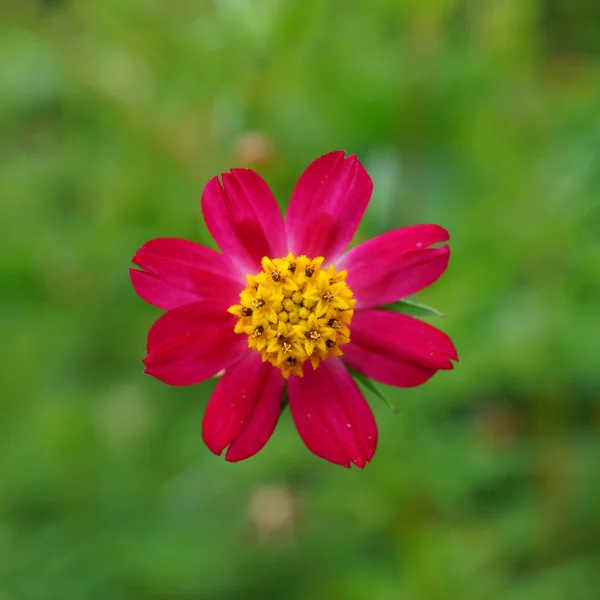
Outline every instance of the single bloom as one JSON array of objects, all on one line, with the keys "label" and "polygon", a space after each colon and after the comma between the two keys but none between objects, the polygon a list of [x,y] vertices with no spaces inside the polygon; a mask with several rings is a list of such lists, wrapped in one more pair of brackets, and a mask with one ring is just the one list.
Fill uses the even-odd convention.
[{"label": "single bloom", "polygon": [[408,297],[436,281],[446,269],[449,258],[449,246],[431,247],[450,238],[445,228],[430,224],[407,227],[385,233],[346,251],[371,197],[373,182],[357,158],[336,150],[311,162],[294,187],[285,221],[266,182],[253,170],[235,169],[209,180],[200,199],[204,220],[221,253],[189,241],[172,238],[158,238],[145,243],[132,259],[139,269],[130,269],[132,283],[140,298],[166,311],[151,327],[147,340],[145,372],[170,385],[193,385],[223,372],[207,405],[201,432],[208,448],[218,456],[227,448],[225,460],[240,461],[257,453],[271,437],[282,409],[285,386],[293,419],[304,444],[315,454],[338,465],[364,467],[376,450],[378,432],[374,417],[347,366],[367,377],[394,387],[420,386],[441,369],[452,369],[458,355],[448,335],[409,315],[378,308]]}]

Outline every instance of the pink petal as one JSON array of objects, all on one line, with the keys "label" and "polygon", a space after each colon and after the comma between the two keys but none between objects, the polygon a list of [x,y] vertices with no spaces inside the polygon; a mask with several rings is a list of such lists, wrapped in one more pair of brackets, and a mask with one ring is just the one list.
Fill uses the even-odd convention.
[{"label": "pink petal", "polygon": [[299,179],[293,192],[286,217],[286,226],[291,251],[297,254],[305,254],[310,257],[324,256],[327,262],[333,262],[349,243],[355,232],[366,208],[372,193],[373,184],[367,172],[355,156],[344,157],[344,151],[336,151],[322,156],[311,163]]},{"label": "pink petal", "polygon": [[459,361],[454,345],[448,336],[434,327],[407,315],[388,311],[367,309],[357,311],[354,315],[351,326],[351,342],[343,347],[344,353],[343,360],[350,366],[370,378],[386,384],[401,387],[411,387],[419,385],[428,380],[439,369],[453,369],[452,360]]},{"label": "pink petal", "polygon": [[240,360],[230,367],[219,381],[208,403],[202,426],[202,433],[204,441],[211,451],[219,456],[228,445],[226,460],[233,462],[245,459],[257,453],[266,443],[274,431],[280,413],[284,380],[280,372],[269,363],[262,363],[259,352],[249,351]]},{"label": "pink petal", "polygon": [[210,301],[201,301],[175,308],[166,313],[156,321],[149,331],[147,342],[147,355],[144,361],[146,368],[145,372],[170,385],[192,385],[211,377],[237,360],[247,350],[247,341],[244,337],[233,332],[236,318]]},{"label": "pink petal", "polygon": [[223,252],[236,262],[241,270],[245,273],[255,274],[261,270],[260,260],[265,256],[282,258],[287,252],[287,245],[284,222],[274,197],[268,186],[262,178],[252,170],[240,169],[232,169],[231,172],[222,174],[222,185],[216,177],[208,182],[202,195],[202,209],[207,228]]},{"label": "pink petal", "polygon": [[411,295],[435,282],[447,268],[450,252],[448,246],[437,248],[425,248],[431,244],[447,240],[449,236],[446,230],[436,225],[418,225],[389,232],[373,238],[349,251],[337,263],[338,269],[348,269],[348,275],[346,280],[357,300],[356,308],[367,308],[384,305]]},{"label": "pink petal", "polygon": [[149,241],[138,250],[132,260],[142,270],[130,269],[131,281],[138,295],[147,302],[163,309],[168,310],[193,302],[208,299],[227,307],[238,302],[239,293],[245,286],[245,280],[232,271],[232,265],[226,257],[213,250],[189,241],[173,238],[160,238]]},{"label": "pink petal", "polygon": [[349,468],[352,462],[362,469],[372,457],[377,445],[378,430],[371,410],[351,376],[340,360],[336,358],[330,358],[320,364],[316,371],[309,368],[304,370],[304,377],[291,376],[288,382],[290,409],[299,433],[308,448],[315,454],[329,461]]}]

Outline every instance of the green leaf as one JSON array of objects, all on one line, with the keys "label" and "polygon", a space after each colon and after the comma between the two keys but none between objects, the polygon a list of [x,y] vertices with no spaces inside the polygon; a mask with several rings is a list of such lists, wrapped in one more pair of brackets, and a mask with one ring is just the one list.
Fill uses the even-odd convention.
[{"label": "green leaf", "polygon": [[403,299],[396,302],[385,305],[379,308],[386,310],[403,313],[415,317],[445,317],[445,315],[436,309],[423,304],[414,302],[406,299]]},{"label": "green leaf", "polygon": [[387,398],[383,395],[381,391],[377,388],[373,381],[363,374],[357,371],[346,365],[346,366],[354,379],[365,388],[373,393],[378,397],[385,402],[390,409],[397,414],[400,414],[400,410]]}]

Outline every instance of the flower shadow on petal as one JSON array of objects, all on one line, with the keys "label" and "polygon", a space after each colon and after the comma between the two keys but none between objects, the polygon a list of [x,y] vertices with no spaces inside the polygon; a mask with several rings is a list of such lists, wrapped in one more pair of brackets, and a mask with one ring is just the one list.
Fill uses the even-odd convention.
[{"label": "flower shadow on petal", "polygon": [[170,385],[191,385],[208,379],[237,360],[246,349],[246,345],[243,340],[233,332],[234,317],[207,300],[190,304],[176,308],[166,313],[154,323],[149,332],[147,343],[147,355],[144,361],[147,373]]},{"label": "flower shadow on petal", "polygon": [[291,412],[300,435],[307,446],[313,453],[329,461],[349,468],[352,463],[362,469],[371,459],[377,446],[378,431],[371,409],[347,369],[339,359],[331,358],[321,364],[317,370],[307,370],[303,378],[294,377],[289,380],[289,401]]},{"label": "flower shadow on petal", "polygon": [[452,361],[458,361],[456,350],[450,338],[440,330],[419,320],[404,314],[380,310],[366,309],[356,311],[353,321],[351,342],[345,347],[343,360],[351,367],[370,378],[385,384],[401,387],[412,387],[420,385],[429,379],[439,370],[448,370],[453,368]]},{"label": "flower shadow on petal", "polygon": [[202,432],[204,441],[212,452],[218,455],[229,445],[225,460],[233,462],[245,459],[255,454],[265,445],[273,432],[280,413],[284,381],[278,369],[267,363],[263,363],[258,353],[248,351],[238,362],[231,366],[219,381],[209,401],[203,421]]}]

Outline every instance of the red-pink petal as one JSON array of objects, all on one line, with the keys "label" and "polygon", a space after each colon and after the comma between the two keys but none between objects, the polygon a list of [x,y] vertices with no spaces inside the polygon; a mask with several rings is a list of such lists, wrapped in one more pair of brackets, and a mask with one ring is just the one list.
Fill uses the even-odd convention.
[{"label": "red-pink petal", "polygon": [[193,302],[208,299],[226,307],[236,303],[240,292],[245,286],[245,280],[232,272],[232,263],[220,253],[190,241],[173,238],[160,238],[149,241],[138,250],[131,261],[143,270],[130,269],[131,281],[138,295],[147,302],[163,309],[168,310]]},{"label": "red-pink petal", "polygon": [[457,361],[458,357],[454,345],[448,336],[434,327],[405,314],[379,310],[366,309],[357,311],[354,315],[351,326],[351,342],[343,347],[344,353],[343,360],[351,367],[371,378],[386,384],[401,387],[411,387],[419,385],[428,380],[439,369],[453,369],[452,361]]},{"label": "red-pink petal", "polygon": [[286,227],[291,251],[296,254],[305,254],[310,257],[324,256],[327,262],[334,261],[347,246],[355,232],[366,208],[372,193],[373,184],[367,172],[355,156],[344,157],[344,151],[335,151],[322,156],[311,163],[302,175],[296,185],[291,198],[286,218]]},{"label": "red-pink petal", "polygon": [[147,355],[144,361],[146,368],[145,372],[170,385],[192,385],[211,377],[237,360],[247,350],[247,341],[244,337],[233,332],[236,318],[210,301],[201,301],[175,308],[166,313],[155,322],[149,332],[147,342]]},{"label": "red-pink petal", "polygon": [[349,468],[352,462],[361,468],[373,457],[377,444],[378,431],[372,412],[353,379],[341,361],[336,358],[328,358],[314,371],[310,366],[304,369],[304,377],[291,376],[288,381],[289,401],[292,415],[299,433],[308,448],[315,454],[329,461]]},{"label": "red-pink petal", "polygon": [[411,295],[435,282],[447,268],[450,252],[448,246],[437,248],[426,248],[431,244],[446,241],[449,237],[446,230],[436,225],[418,225],[389,232],[371,239],[352,249],[338,260],[337,269],[348,269],[347,283],[354,293],[357,302],[356,308],[367,308],[385,305]]},{"label": "red-pink petal", "polygon": [[287,248],[285,228],[281,214],[274,197],[265,181],[255,171],[244,169],[234,169],[222,175],[222,184],[216,176],[207,183],[202,196],[202,209],[207,228],[225,255],[231,257],[238,265],[242,271],[253,274],[261,270],[260,260],[265,256],[274,257],[286,256]]},{"label": "red-pink petal", "polygon": [[280,413],[284,380],[279,370],[267,362],[263,364],[259,352],[250,351],[228,369],[218,382],[207,406],[202,427],[203,440],[212,452],[218,455],[229,445],[225,460],[233,462],[245,459],[257,453],[267,442],[274,430]]}]

